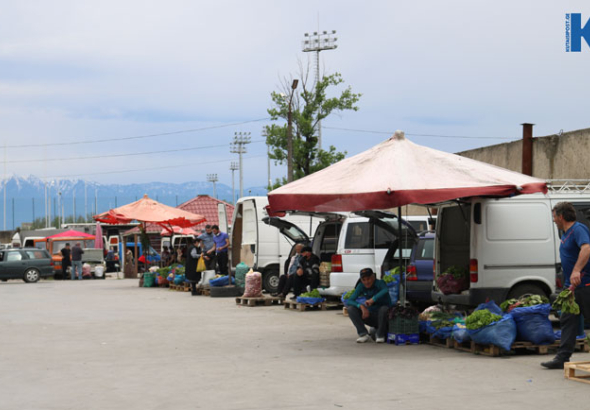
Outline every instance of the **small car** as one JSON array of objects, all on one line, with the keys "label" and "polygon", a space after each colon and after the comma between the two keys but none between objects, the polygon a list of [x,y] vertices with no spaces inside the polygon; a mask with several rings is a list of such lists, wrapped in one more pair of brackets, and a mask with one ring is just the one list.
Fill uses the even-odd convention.
[{"label": "small car", "polygon": [[0,250],[0,278],[3,282],[9,279],[22,279],[28,283],[32,283],[36,282],[42,277],[46,277],[53,276],[54,272],[53,263],[51,256],[47,250],[36,248],[13,248],[9,249]]}]

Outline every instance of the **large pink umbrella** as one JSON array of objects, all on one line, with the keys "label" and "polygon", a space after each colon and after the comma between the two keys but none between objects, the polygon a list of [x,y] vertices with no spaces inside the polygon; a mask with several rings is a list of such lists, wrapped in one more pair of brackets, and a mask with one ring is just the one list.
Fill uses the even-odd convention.
[{"label": "large pink umbrella", "polygon": [[199,234],[199,233],[192,228],[182,228],[175,226],[174,226],[171,233],[169,229],[163,229],[160,234],[162,236],[170,236],[173,234],[187,235],[191,235],[195,236]]},{"label": "large pink umbrella", "polygon": [[403,132],[397,131],[394,136],[366,151],[341,161],[329,167],[274,190],[268,195],[271,212],[290,211],[294,210],[315,212],[354,211],[377,209],[388,209],[409,204],[429,204],[473,196],[487,196],[500,197],[539,192],[548,192],[545,181],[478,161],[415,144],[405,138]]}]

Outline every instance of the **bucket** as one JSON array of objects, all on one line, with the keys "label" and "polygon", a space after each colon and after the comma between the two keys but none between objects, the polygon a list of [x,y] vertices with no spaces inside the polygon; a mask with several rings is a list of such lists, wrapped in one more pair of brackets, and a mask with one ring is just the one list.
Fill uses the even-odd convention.
[{"label": "bucket", "polygon": [[104,266],[100,265],[99,265],[95,267],[95,276],[98,277],[103,277],[104,273]]},{"label": "bucket", "polygon": [[208,287],[209,285],[209,280],[215,278],[216,275],[215,270],[207,270],[202,272],[202,276],[200,281],[199,284],[201,284],[203,286]]}]

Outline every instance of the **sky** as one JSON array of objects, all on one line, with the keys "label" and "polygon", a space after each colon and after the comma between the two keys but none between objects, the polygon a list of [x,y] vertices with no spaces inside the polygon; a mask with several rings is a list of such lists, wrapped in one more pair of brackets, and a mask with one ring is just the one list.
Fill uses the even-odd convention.
[{"label": "sky", "polygon": [[[519,0],[465,1],[311,1],[248,0],[184,1],[179,0],[19,1],[0,0],[0,126],[1,174],[53,178],[79,178],[104,183],[182,182],[207,180],[207,174],[217,174],[218,183],[232,184],[231,162],[239,159],[229,148],[236,132],[249,133],[252,141],[243,157],[244,187],[266,185],[268,180],[266,149],[261,129],[271,123],[267,110],[271,105],[270,92],[279,90],[283,79],[297,76],[299,63],[314,62],[312,54],[301,52],[305,32],[336,30],[338,48],[319,53],[322,73],[339,72],[353,91],[362,94],[358,111],[337,112],[322,123],[323,146],[333,145],[351,157],[383,141],[400,128],[413,142],[452,153],[522,138],[521,122],[535,123],[534,136],[543,136],[590,127],[588,111],[590,48],[583,40],[581,53],[565,52],[565,13],[581,13],[583,24],[590,18],[590,2],[584,1]],[[286,175],[286,165],[271,164],[271,180]],[[331,90],[335,97],[344,87]]]}]

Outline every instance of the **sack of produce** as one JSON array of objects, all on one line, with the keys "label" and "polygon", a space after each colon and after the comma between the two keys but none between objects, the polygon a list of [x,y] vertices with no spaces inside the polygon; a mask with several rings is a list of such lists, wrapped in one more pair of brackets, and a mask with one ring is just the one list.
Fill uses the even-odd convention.
[{"label": "sack of produce", "polygon": [[175,274],[174,283],[176,285],[180,285],[185,282],[185,276],[182,274],[177,274],[176,276]]},{"label": "sack of produce", "polygon": [[555,343],[555,338],[553,328],[551,322],[548,317],[551,309],[550,303],[540,304],[528,307],[518,307],[511,310],[511,314],[516,324],[517,330],[517,340],[527,341],[537,345],[550,344]]},{"label": "sack of produce", "polygon": [[452,333],[452,337],[459,343],[462,343],[471,341],[471,338],[465,324],[460,323],[456,323],[453,327]]},{"label": "sack of produce", "polygon": [[245,276],[245,289],[243,297],[262,297],[262,276],[260,272],[253,272],[251,268],[250,270]]},{"label": "sack of produce", "polygon": [[235,274],[235,281],[236,285],[242,288],[245,286],[245,279],[246,275],[250,270],[250,268],[244,262],[240,262],[236,267]]},{"label": "sack of produce", "polygon": [[325,301],[325,300],[321,295],[317,289],[312,290],[314,291],[304,293],[297,297],[297,302],[302,303],[310,304],[313,305],[321,303]]},{"label": "sack of produce", "polygon": [[383,279],[387,286],[392,304],[396,304],[399,299],[400,277],[400,269],[401,268],[397,267],[392,270],[385,273]]},{"label": "sack of produce", "polygon": [[468,271],[464,268],[452,266],[437,276],[436,281],[438,287],[444,295],[453,294],[458,294],[469,288],[469,280]]},{"label": "sack of produce", "polygon": [[426,327],[426,331],[434,337],[441,339],[449,339],[452,335],[453,327],[458,323],[464,323],[464,320],[460,313],[456,312],[439,312],[433,311],[430,315],[430,319],[427,323]]},{"label": "sack of produce", "polygon": [[[225,286],[229,285],[229,280],[227,275],[226,275],[213,279],[212,278],[209,282],[210,286],[217,287]],[[231,280],[233,285],[235,282],[235,280],[232,276]]]},{"label": "sack of produce", "polygon": [[[465,323],[471,338],[474,342],[485,345],[490,344],[497,346],[507,351],[509,351],[516,338],[516,324],[512,316],[509,314],[502,316],[491,312],[490,309],[484,308],[480,309],[479,308],[466,318]],[[490,306],[496,311],[502,311],[494,302],[487,302],[492,304],[496,307]]]},{"label": "sack of produce", "polygon": [[[341,300],[345,306],[349,306],[348,302],[350,297],[351,297],[354,292],[354,289],[346,293],[341,296]],[[361,296],[356,299],[356,302],[359,304],[365,304],[366,300],[366,298]]]}]

